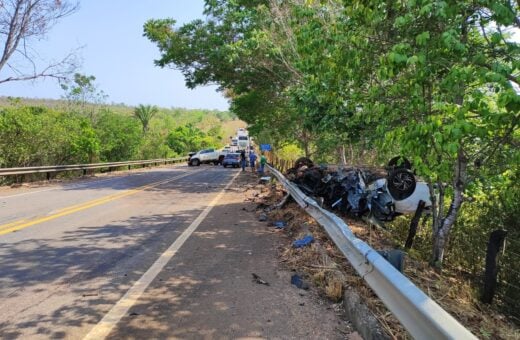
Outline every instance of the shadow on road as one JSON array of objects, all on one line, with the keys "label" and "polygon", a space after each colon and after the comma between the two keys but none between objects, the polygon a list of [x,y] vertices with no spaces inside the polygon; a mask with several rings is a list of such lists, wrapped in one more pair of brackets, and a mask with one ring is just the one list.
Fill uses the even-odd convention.
[{"label": "shadow on road", "polygon": [[[303,307],[307,298],[289,284],[289,274],[279,273],[275,254],[279,237],[250,213],[251,205],[241,201],[229,202],[222,199],[147,289],[143,295],[111,333],[110,338],[136,339],[177,337],[181,338],[294,337],[328,338],[337,321],[324,310]],[[7,312],[0,315],[0,338],[41,336],[49,338],[83,337],[110,309],[203,210],[180,210],[174,214],[159,214],[131,218],[103,226],[85,226],[53,238],[28,240],[7,244],[0,244],[0,308]],[[151,189],[159,196],[170,189],[185,192],[214,192],[222,190],[222,186],[213,183],[183,184],[172,182],[163,187]],[[251,273],[256,273],[271,285],[261,285],[252,281]],[[231,172],[222,172],[222,176],[232,176]],[[240,188],[240,180],[233,189]]]}]

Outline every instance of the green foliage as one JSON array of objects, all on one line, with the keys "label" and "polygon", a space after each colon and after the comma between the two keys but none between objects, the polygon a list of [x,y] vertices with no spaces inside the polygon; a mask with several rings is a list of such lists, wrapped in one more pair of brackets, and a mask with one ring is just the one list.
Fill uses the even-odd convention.
[{"label": "green foliage", "polygon": [[91,75],[89,76],[78,73],[74,73],[74,79],[61,85],[62,89],[66,92],[64,97],[68,102],[69,109],[87,116],[89,116],[92,120],[97,108],[96,104],[101,104],[107,99],[107,95],[103,91],[98,89],[95,83],[96,77]]},{"label": "green foliage", "polygon": [[[175,129],[171,131],[167,138],[168,146],[178,154],[185,154],[191,151],[195,152],[201,149],[211,147],[217,145],[215,142],[215,136],[209,133],[207,134],[190,124],[184,126],[180,126]],[[213,134],[216,132],[213,130]]]},{"label": "green foliage", "polygon": [[140,121],[142,125],[143,133],[146,133],[148,129],[148,126],[153,116],[157,114],[158,110],[159,109],[155,106],[147,105],[140,104],[134,111],[134,116]]},{"label": "green foliage", "polygon": [[279,152],[276,154],[282,159],[293,161],[294,161],[300,157],[301,157],[302,151],[303,151],[298,145],[292,144],[287,144],[279,149]]},{"label": "green foliage", "polygon": [[[226,112],[203,110],[165,109],[158,110],[154,107],[134,108],[123,106],[112,106],[108,108],[93,106],[92,116],[86,116],[83,112],[72,110],[61,102],[46,101],[48,102],[0,98],[0,167],[11,167],[83,163],[89,163],[101,161],[121,161],[133,159],[151,159],[167,157],[185,156],[187,152],[211,146],[217,148],[222,147],[225,143],[224,134],[236,131],[236,124],[243,126],[234,115]],[[146,125],[133,116],[136,110],[146,112]],[[153,114],[149,115],[148,108]]]},{"label": "green foliage", "polygon": [[[467,259],[473,256],[469,246],[449,247],[440,241],[463,234],[477,242],[477,234],[487,234],[483,217],[494,212],[481,207],[498,199],[492,188],[503,188],[500,194],[510,197],[505,185],[513,178],[520,160],[519,143],[520,97],[519,93],[520,45],[506,32],[519,28],[520,9],[514,2],[486,0],[476,2],[431,0],[382,2],[378,0],[284,2],[280,1],[214,1],[206,0],[207,21],[197,20],[178,27],[173,20],[152,20],[145,24],[145,35],[160,48],[161,56],[156,62],[160,67],[173,66],[182,70],[189,87],[214,83],[219,84],[231,100],[232,111],[249,124],[249,130],[260,143],[270,143],[279,149],[286,145],[298,145],[302,151],[320,161],[334,161],[339,145],[350,151],[350,159],[367,163],[367,154],[382,161],[399,154],[404,155],[412,161],[417,174],[435,186],[437,200],[428,237],[425,241],[431,249],[432,262],[442,263],[445,248],[452,254],[460,254]],[[498,225],[516,215],[506,207]],[[479,198],[469,205],[465,200],[468,196]],[[475,267],[467,261],[463,266]]]},{"label": "green foliage", "polygon": [[91,155],[95,155],[99,149],[99,142],[93,131],[90,121],[83,117],[75,114],[69,114],[41,107],[22,106],[18,104],[13,106],[0,108],[0,162],[2,167],[35,166],[53,164],[65,164],[71,162],[84,162],[89,160]]},{"label": "green foliage", "polygon": [[121,161],[134,159],[139,146],[141,142],[141,129],[138,122],[122,115],[114,113],[109,110],[106,110],[97,115],[95,128],[100,140],[100,161]]}]

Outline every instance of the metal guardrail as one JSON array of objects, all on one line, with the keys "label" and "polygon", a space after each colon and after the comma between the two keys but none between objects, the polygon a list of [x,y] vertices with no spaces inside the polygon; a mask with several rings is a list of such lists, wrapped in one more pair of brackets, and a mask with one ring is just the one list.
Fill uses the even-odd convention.
[{"label": "metal guardrail", "polygon": [[272,167],[267,166],[274,175],[284,186],[298,204],[310,214],[325,230],[332,240],[360,275],[412,336],[417,339],[477,339],[476,337],[388,262],[375,250],[363,241],[356,237],[344,221],[334,214],[321,208],[314,200],[308,197],[294,184],[288,180],[277,170]]},{"label": "metal guardrail", "polygon": [[30,174],[58,172],[66,171],[81,170],[85,171],[90,169],[109,168],[138,165],[157,164],[178,163],[187,160],[186,156],[181,158],[160,159],[148,160],[141,160],[121,162],[102,163],[82,164],[67,165],[47,166],[28,167],[6,168],[0,168],[0,176],[21,175]]}]

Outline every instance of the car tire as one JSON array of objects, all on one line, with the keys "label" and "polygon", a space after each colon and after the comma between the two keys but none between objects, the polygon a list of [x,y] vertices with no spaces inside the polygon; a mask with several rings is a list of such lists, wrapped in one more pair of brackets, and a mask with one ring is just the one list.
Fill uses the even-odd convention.
[{"label": "car tire", "polygon": [[406,158],[402,156],[397,156],[393,158],[388,162],[388,167],[392,169],[397,169],[402,168],[406,169],[411,170],[411,162]]},{"label": "car tire", "polygon": [[416,182],[414,174],[410,170],[403,168],[399,168],[394,170],[388,175],[387,180],[387,187],[392,197],[396,200],[403,200],[407,198],[412,195],[415,190],[416,186]]},{"label": "car tire", "polygon": [[223,164],[223,167],[226,168],[227,168],[227,164]]},{"label": "car tire", "polygon": [[313,167],[313,161],[306,157],[301,157],[297,159],[294,164],[294,168],[298,168],[303,167],[301,166]]},{"label": "car tire", "polygon": [[200,162],[201,164],[200,160],[196,159],[195,159],[191,161],[192,165],[195,166],[200,166]]}]

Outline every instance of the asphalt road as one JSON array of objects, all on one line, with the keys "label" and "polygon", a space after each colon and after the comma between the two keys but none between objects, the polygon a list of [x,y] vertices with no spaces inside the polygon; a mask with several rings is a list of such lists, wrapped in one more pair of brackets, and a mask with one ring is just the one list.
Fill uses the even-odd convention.
[{"label": "asphalt road", "polygon": [[[287,289],[289,274],[279,270],[275,257],[273,237],[244,206],[243,197],[235,189],[244,183],[244,175],[235,170],[209,166],[191,168],[180,166],[157,168],[105,178],[34,188],[0,190],[0,337],[4,339],[109,338],[141,339],[148,338],[228,338],[251,337],[276,338],[338,338],[334,329],[339,322],[334,313],[321,306],[301,308],[313,304],[312,297],[293,289]],[[270,287],[251,283],[251,272],[256,272],[271,283]]]}]

